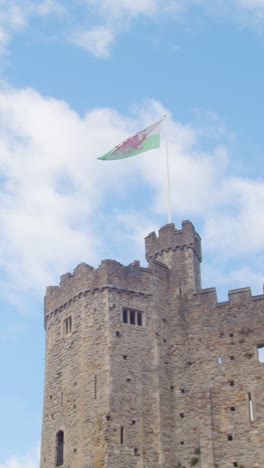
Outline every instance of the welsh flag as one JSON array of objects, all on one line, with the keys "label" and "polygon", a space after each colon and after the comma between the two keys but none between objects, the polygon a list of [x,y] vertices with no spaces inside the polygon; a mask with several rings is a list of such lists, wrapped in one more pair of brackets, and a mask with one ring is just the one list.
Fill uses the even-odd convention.
[{"label": "welsh flag", "polygon": [[160,138],[161,126],[163,119],[140,131],[117,146],[97,159],[102,160],[115,160],[122,159],[134,156],[143,152],[158,148],[160,147]]}]

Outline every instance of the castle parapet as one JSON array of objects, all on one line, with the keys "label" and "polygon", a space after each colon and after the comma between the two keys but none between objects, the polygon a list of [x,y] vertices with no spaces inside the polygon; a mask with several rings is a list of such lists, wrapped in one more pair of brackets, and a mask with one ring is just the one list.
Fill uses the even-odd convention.
[{"label": "castle parapet", "polygon": [[191,222],[189,221],[183,221],[181,230],[176,230],[174,223],[164,225],[160,228],[158,238],[155,232],[150,233],[145,239],[146,255],[147,261],[154,258],[161,253],[170,249],[174,250],[178,249],[182,249],[186,247],[192,249],[200,262],[202,258],[201,251],[201,240],[199,234],[195,230]]}]

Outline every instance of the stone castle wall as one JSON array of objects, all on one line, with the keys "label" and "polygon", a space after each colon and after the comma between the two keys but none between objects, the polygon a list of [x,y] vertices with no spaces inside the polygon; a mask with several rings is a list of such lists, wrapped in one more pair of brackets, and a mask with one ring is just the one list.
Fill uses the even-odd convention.
[{"label": "stone castle wall", "polygon": [[[47,288],[45,300],[46,364],[41,461],[41,468],[56,467],[56,435],[60,430],[64,433],[63,468],[108,468],[144,467],[148,468],[231,467],[250,468],[263,466],[264,408],[262,397],[264,390],[264,364],[258,361],[258,346],[264,343],[264,295],[252,297],[249,288],[229,292],[228,302],[218,303],[214,289],[200,290],[200,270],[201,252],[200,239],[190,222],[184,222],[180,231],[171,224],[164,226],[157,237],[153,232],[146,239],[146,256],[149,262],[148,268],[141,268],[138,261],[126,266],[112,260],[104,260],[97,270],[85,264],[78,265],[73,274],[62,275],[60,286]],[[71,318],[71,333],[66,333],[66,322]],[[128,319],[124,321],[123,308],[127,311]],[[135,323],[125,323],[134,320],[131,311],[136,313]],[[137,322],[138,313],[142,323]]]}]

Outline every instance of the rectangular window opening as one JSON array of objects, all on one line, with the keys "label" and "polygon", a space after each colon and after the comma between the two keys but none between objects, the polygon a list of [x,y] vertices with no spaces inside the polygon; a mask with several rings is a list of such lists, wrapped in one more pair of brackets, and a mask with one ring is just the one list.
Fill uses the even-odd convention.
[{"label": "rectangular window opening", "polygon": [[248,393],[248,400],[249,416],[250,422],[253,422],[254,420],[253,403],[251,393]]},{"label": "rectangular window opening", "polygon": [[221,355],[220,357],[219,355],[217,360],[219,365],[222,365],[223,363]]},{"label": "rectangular window opening", "polygon": [[137,312],[137,324],[140,326],[142,326],[142,312]]},{"label": "rectangular window opening", "polygon": [[124,443],[124,428],[122,425],[120,428],[120,444],[123,445]]},{"label": "rectangular window opening", "polygon": [[136,309],[123,308],[122,311],[122,319],[123,323],[128,323],[132,325],[135,325],[143,327],[143,313],[144,312],[135,310]]},{"label": "rectangular window opening", "polygon": [[71,334],[72,332],[72,319],[70,315],[69,317],[64,320],[64,336],[67,336]]},{"label": "rectangular window opening", "polygon": [[135,324],[135,312],[134,310],[130,310],[130,324],[136,325]]},{"label": "rectangular window opening", "polygon": [[128,313],[127,309],[123,309],[123,321],[124,323],[128,323]]},{"label": "rectangular window opening", "polygon": [[264,363],[264,344],[260,344],[258,345],[257,346],[257,354],[258,360],[260,363]]}]

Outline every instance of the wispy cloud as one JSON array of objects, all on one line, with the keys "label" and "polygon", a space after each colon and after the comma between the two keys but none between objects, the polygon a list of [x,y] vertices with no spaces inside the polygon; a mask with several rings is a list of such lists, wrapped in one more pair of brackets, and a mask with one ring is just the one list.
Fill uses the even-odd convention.
[{"label": "wispy cloud", "polygon": [[86,31],[79,31],[72,35],[71,39],[72,43],[84,49],[89,52],[93,55],[97,57],[105,58],[109,57],[110,49],[114,39],[114,35],[113,31],[109,28],[105,26],[98,26]]},{"label": "wispy cloud", "polygon": [[20,456],[14,455],[10,457],[7,461],[1,464],[0,463],[0,468],[39,468],[39,464],[40,460],[39,455],[40,450],[38,445],[38,447],[34,449],[28,454],[24,456]]},{"label": "wispy cloud", "polygon": [[62,10],[62,5],[56,0],[39,0],[39,2],[35,2],[34,0],[26,0],[22,2],[19,0],[0,0],[0,53],[2,54],[7,52],[7,47],[14,34],[25,30],[33,16],[46,16],[51,14],[60,13]]},{"label": "wispy cloud", "polygon": [[[178,20],[191,14],[195,11],[195,15],[209,14],[211,17],[218,16],[244,27],[252,27],[259,31],[263,31],[264,23],[264,5],[263,0],[191,0],[187,2],[183,0],[85,0],[81,3],[84,13],[81,20],[77,9],[73,2],[66,3],[61,0],[41,0],[37,2],[33,0],[11,0],[0,0],[0,54],[7,53],[8,45],[14,35],[25,30],[35,18],[51,15],[60,15],[64,13],[67,19],[63,32],[63,20],[56,33],[62,35],[66,34],[69,41],[76,46],[99,58],[104,58],[109,56],[112,47],[117,38],[129,30],[140,16],[150,20],[155,19],[155,21],[168,18]],[[72,24],[70,32],[68,26]]]},{"label": "wispy cloud", "polygon": [[[243,27],[252,27],[259,31],[263,31],[264,25],[264,4],[263,0],[191,0],[187,1],[181,0],[137,0],[133,1],[129,0],[86,0],[87,9],[93,12],[98,19],[99,26],[85,29],[78,34],[86,36],[89,45],[92,41],[93,46],[84,47],[84,40],[74,41],[75,45],[85,48],[90,53],[99,57],[109,56],[111,47],[115,39],[121,34],[129,30],[138,17],[142,16],[150,19],[159,18],[182,19],[183,15],[188,18],[195,10],[195,15],[209,15],[212,17],[221,17],[226,20]],[[101,43],[103,43],[103,53],[96,53],[102,49]],[[108,37],[105,41],[105,29],[108,33]]]}]

